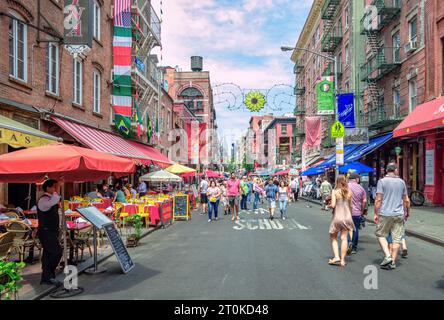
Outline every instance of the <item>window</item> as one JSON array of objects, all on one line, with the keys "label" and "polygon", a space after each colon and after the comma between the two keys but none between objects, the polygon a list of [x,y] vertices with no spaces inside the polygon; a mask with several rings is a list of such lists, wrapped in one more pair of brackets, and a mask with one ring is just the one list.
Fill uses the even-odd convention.
[{"label": "window", "polygon": [[337,63],[338,73],[342,73],[342,52],[340,53],[339,54],[337,58]]},{"label": "window", "polygon": [[337,34],[335,35],[341,35],[342,37],[342,26],[343,26],[342,22],[342,18],[341,16],[338,20],[337,27],[337,31],[336,29]]},{"label": "window", "polygon": [[417,18],[415,17],[409,21],[409,41],[415,42],[416,40],[417,42]]},{"label": "window", "polygon": [[100,40],[100,7],[97,1],[94,1],[93,12],[93,36],[98,40]]},{"label": "window", "polygon": [[350,56],[349,45],[347,44],[345,48],[345,59],[346,65],[349,65],[350,63]]},{"label": "window", "polygon": [[410,112],[411,112],[416,108],[417,104],[417,78],[415,77],[410,80],[409,81],[409,104]]},{"label": "window", "polygon": [[83,87],[82,78],[82,64],[81,60],[73,59],[73,102],[79,105],[83,104],[82,103],[82,85]]},{"label": "window", "polygon": [[345,29],[347,30],[350,24],[349,10],[348,6],[345,10]]},{"label": "window", "polygon": [[288,134],[287,133],[287,126],[286,124],[282,124],[281,127],[281,133],[284,135]]},{"label": "window", "polygon": [[27,26],[23,23],[11,18],[9,25],[9,59],[10,75],[20,80],[27,81]]},{"label": "window", "polygon": [[393,58],[394,62],[400,62],[400,52],[401,44],[400,37],[400,33],[399,31],[395,33],[392,38],[393,50]]},{"label": "window", "polygon": [[54,43],[49,43],[47,47],[46,58],[46,91],[58,95],[59,93],[59,46]]},{"label": "window", "polygon": [[398,84],[397,86],[393,88],[393,115],[398,116],[400,112],[401,98],[400,91],[400,87]]},{"label": "window", "polygon": [[96,69],[93,73],[93,112],[98,114],[101,112],[100,103],[101,82],[101,76],[100,74]]}]

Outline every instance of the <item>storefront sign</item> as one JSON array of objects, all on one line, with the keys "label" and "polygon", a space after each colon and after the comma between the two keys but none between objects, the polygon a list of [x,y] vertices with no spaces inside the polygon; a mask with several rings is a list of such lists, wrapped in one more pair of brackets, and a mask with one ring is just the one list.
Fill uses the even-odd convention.
[{"label": "storefront sign", "polygon": [[346,128],[345,131],[345,145],[356,144],[368,144],[369,142],[369,137],[368,128]]},{"label": "storefront sign", "polygon": [[354,102],[354,94],[352,93],[347,93],[349,94],[344,94],[338,95],[338,118],[340,122],[344,124],[345,128],[354,128],[355,126]]},{"label": "storefront sign", "polygon": [[93,29],[93,0],[66,0],[64,10],[64,44],[69,45],[85,45],[90,48],[92,47]]},{"label": "storefront sign", "polygon": [[435,150],[426,150],[425,169],[426,180],[425,183],[427,185],[433,186],[435,177],[434,176],[434,172],[435,168],[434,164],[435,158]]},{"label": "storefront sign", "polygon": [[344,138],[337,138],[336,141],[336,165],[339,166],[344,165]]},{"label": "storefront sign", "polygon": [[15,148],[24,147],[36,147],[45,145],[50,144],[57,143],[57,141],[51,140],[36,136],[9,129],[4,128],[0,128],[0,143],[5,143]]},{"label": "storefront sign", "polygon": [[323,80],[318,83],[316,87],[317,97],[317,115],[333,115],[335,112],[335,102],[334,89],[334,85],[333,81]]}]

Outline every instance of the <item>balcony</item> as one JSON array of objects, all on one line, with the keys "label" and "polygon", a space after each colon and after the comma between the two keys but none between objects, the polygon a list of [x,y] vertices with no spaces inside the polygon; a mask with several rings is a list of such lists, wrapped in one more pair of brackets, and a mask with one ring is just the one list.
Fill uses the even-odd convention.
[{"label": "balcony", "polygon": [[299,96],[303,95],[304,94],[306,89],[305,90],[305,86],[297,85],[294,89],[294,95]]},{"label": "balcony", "polygon": [[[334,65],[335,64],[331,63],[327,65],[322,74],[322,76],[326,77],[330,76],[334,76]],[[339,81],[341,80],[343,76],[343,72],[341,64],[340,66],[339,64],[337,72],[338,80]]]},{"label": "balcony", "polygon": [[294,69],[294,74],[298,74],[302,73],[303,69],[304,71],[305,66],[303,66],[299,61],[295,64]]},{"label": "balcony", "polygon": [[306,111],[305,110],[302,106],[296,106],[295,111],[294,109],[294,113],[296,116],[301,115],[305,115]]},{"label": "balcony", "polygon": [[342,42],[343,38],[342,28],[340,27],[333,27],[332,30],[331,30],[322,37],[322,52],[334,52],[338,45]]},{"label": "balcony", "polygon": [[296,128],[296,135],[299,136],[304,136],[305,134],[305,125],[297,125]]},{"label": "balcony", "polygon": [[361,66],[361,81],[365,81],[370,82],[379,80],[389,73],[396,69],[397,67],[401,65],[400,52],[400,48],[388,48],[380,48],[377,54],[371,56],[365,64]]},{"label": "balcony", "polygon": [[402,0],[373,0],[371,5],[375,6],[377,10],[377,14],[373,20],[369,17],[372,13],[371,9],[367,14],[365,14],[361,20],[361,34],[373,33],[377,33],[400,16],[402,5]]},{"label": "balcony", "polygon": [[139,26],[138,31],[142,34],[143,42],[145,42],[146,38],[154,38],[154,46],[161,46],[161,23],[160,19],[156,13],[149,0],[135,0],[132,6],[132,10],[135,14],[133,20],[139,18],[139,21],[133,21],[138,22]]},{"label": "balcony", "polygon": [[325,0],[321,11],[321,15],[323,20],[332,20],[334,17],[337,11],[337,9],[341,1],[342,0]]},{"label": "balcony", "polygon": [[404,117],[401,115],[401,111],[400,104],[381,104],[374,107],[371,105],[369,106],[369,110],[367,114],[367,121],[369,130],[374,130],[387,127],[388,126],[397,124],[402,121]]}]

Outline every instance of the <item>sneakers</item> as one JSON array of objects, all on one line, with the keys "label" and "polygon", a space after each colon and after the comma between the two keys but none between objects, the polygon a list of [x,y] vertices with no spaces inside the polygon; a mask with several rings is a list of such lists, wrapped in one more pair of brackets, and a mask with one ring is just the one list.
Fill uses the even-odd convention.
[{"label": "sneakers", "polygon": [[357,253],[357,249],[352,249],[351,254],[356,254]]},{"label": "sneakers", "polygon": [[385,257],[383,261],[381,262],[380,266],[382,267],[386,267],[394,262],[393,261],[393,260],[391,256],[387,256],[389,257]]},{"label": "sneakers", "polygon": [[212,219],[209,219],[208,221],[209,223],[212,222]]},{"label": "sneakers", "polygon": [[283,215],[282,220],[286,220],[286,217],[284,216]]},{"label": "sneakers", "polygon": [[347,254],[350,255],[353,250],[352,243],[349,243],[347,251]]},{"label": "sneakers", "polygon": [[392,270],[396,268],[396,265],[394,261],[392,261],[392,262],[385,266],[381,266],[382,269],[388,270]]}]

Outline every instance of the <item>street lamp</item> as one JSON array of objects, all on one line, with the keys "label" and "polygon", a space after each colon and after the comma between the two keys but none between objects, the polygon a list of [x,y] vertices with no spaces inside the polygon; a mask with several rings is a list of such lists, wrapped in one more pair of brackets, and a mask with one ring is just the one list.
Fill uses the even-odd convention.
[{"label": "street lamp", "polygon": [[[332,57],[329,56],[321,53],[310,50],[305,48],[297,47],[281,46],[281,52],[294,51],[296,50],[308,52],[313,54],[324,58],[334,63],[334,75],[335,97],[335,108],[334,113],[336,122],[338,119],[337,101],[338,85],[338,78],[337,74],[338,68],[338,61],[336,56]],[[337,174],[335,175],[338,175],[338,171]]]}]

